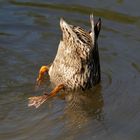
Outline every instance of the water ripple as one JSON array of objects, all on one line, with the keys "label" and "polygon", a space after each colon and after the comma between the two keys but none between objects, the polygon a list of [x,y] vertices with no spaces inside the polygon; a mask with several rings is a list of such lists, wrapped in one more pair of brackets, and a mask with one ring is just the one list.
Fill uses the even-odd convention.
[{"label": "water ripple", "polygon": [[118,22],[120,22],[130,24],[135,23],[139,21],[139,17],[136,17],[128,15],[114,11],[109,10],[105,9],[100,9],[88,7],[80,5],[74,5],[58,4],[43,3],[27,2],[21,2],[13,0],[11,0],[10,3],[18,6],[26,6],[33,7],[46,8],[50,9],[59,10],[67,12],[79,13],[88,15],[92,13],[93,11],[95,16],[100,16],[106,18],[104,19],[112,20]]}]

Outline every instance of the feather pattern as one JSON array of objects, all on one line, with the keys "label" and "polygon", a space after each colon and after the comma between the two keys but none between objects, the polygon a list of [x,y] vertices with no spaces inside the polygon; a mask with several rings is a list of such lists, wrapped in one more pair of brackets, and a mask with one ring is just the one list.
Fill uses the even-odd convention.
[{"label": "feather pattern", "polygon": [[100,72],[99,68],[98,68],[100,64],[99,61],[99,56],[98,52],[97,39],[95,39],[93,16],[90,16],[90,18],[92,29],[91,27],[92,34],[91,34],[80,27],[78,26],[69,25],[67,22],[62,19],[60,21],[60,25],[62,32],[62,39],[59,44],[57,53],[55,58],[49,70],[50,80],[56,85],[62,84],[63,83],[65,85],[66,89],[71,89],[73,90],[80,89],[84,90],[91,87],[99,82]]}]

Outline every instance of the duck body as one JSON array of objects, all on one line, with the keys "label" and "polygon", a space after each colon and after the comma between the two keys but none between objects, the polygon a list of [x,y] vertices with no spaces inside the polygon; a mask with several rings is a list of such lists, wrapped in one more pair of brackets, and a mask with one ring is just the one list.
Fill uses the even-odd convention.
[{"label": "duck body", "polygon": [[60,25],[62,32],[62,39],[59,44],[57,53],[55,58],[51,66],[43,66],[40,68],[39,75],[37,79],[37,85],[41,85],[44,75],[45,75],[47,71],[50,77],[50,81],[55,85],[55,87],[50,93],[50,94],[45,93],[44,95],[30,97],[29,100],[28,106],[34,106],[37,108],[46,101],[50,98],[54,97],[58,93],[63,89],[68,91],[73,90],[85,90],[90,88],[99,83],[101,78],[100,73],[100,63],[99,58],[98,45],[97,41],[101,26],[101,22],[100,18],[94,26],[94,22],[93,17],[92,15],[90,19],[91,25],[91,32],[88,32],[81,28],[77,26],[70,25],[65,21],[62,18],[60,21]]},{"label": "duck body", "polygon": [[86,58],[85,60],[81,58],[80,57],[77,53],[76,49],[66,48],[66,44],[65,46],[64,42],[60,42],[58,52],[56,56],[54,61],[49,70],[50,79],[52,83],[56,84],[54,85],[60,85],[58,84],[64,83],[65,87],[65,89],[72,89],[84,88],[84,87],[87,82],[89,78],[90,70],[86,67],[88,67],[88,65],[86,61]]},{"label": "duck body", "polygon": [[100,66],[97,40],[96,33],[94,36],[94,40],[92,40],[92,36],[93,34],[92,32],[90,33],[81,28],[77,26],[70,25],[62,19],[60,21],[60,25],[62,32],[63,37],[59,44],[57,53],[55,58],[49,70],[50,81],[56,85],[62,84],[62,82],[65,86],[65,89],[70,90],[75,90],[80,89],[84,90],[89,88],[96,84],[100,81]]}]

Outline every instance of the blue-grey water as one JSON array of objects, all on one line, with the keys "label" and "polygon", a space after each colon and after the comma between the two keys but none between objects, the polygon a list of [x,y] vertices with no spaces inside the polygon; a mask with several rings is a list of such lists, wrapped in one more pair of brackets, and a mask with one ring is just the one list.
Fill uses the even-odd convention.
[{"label": "blue-grey water", "polygon": [[[69,0],[1,0],[0,3],[0,140],[75,140],[79,139],[84,140],[140,140],[140,8],[139,10],[140,0],[122,0]],[[52,88],[48,78],[45,86],[39,89],[35,89],[35,82],[39,69],[42,65],[49,64],[53,61],[56,53],[59,41],[61,37],[61,31],[59,25],[59,20],[62,17],[71,24],[78,25],[88,30],[90,29],[89,18],[89,13],[94,13],[94,18],[97,20],[99,16],[102,20],[102,28],[98,42],[100,54],[102,81],[99,85],[83,94],[72,94],[67,97],[66,100],[56,97],[43,104],[39,109],[28,108],[28,97],[36,95],[40,95],[45,91],[49,92]]]}]

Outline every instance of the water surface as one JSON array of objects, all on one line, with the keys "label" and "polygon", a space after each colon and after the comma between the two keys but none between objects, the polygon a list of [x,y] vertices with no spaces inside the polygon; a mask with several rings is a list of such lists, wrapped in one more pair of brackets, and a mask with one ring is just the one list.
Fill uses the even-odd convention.
[{"label": "water surface", "polygon": [[[84,140],[125,140],[139,140],[140,136],[140,86],[140,31],[140,13],[139,6],[140,2],[137,0],[135,2],[128,0],[107,0],[109,1],[101,0],[88,1],[80,0],[75,1],[53,0],[0,0],[0,78],[0,140],[7,140],[75,140],[79,139]],[[52,88],[48,79],[46,86],[45,86],[38,90],[35,90],[35,81],[39,68],[43,65],[51,63],[55,56],[61,35],[59,24],[60,17],[62,17],[71,24],[82,26],[88,30],[90,29],[89,18],[89,13],[94,13],[94,18],[97,20],[100,16],[102,20],[102,28],[98,42],[99,46],[101,65],[102,81],[99,85],[83,94],[71,94],[64,100],[59,97],[50,100],[41,106],[39,109],[29,108],[27,106],[28,97],[42,94],[42,92],[47,90],[49,92]]]}]

